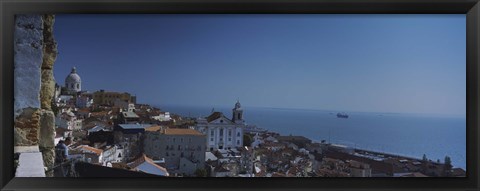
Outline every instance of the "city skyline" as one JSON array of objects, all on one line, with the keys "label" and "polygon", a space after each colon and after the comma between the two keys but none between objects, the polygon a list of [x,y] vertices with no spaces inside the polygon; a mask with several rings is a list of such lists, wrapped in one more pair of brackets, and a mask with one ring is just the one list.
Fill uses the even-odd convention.
[{"label": "city skyline", "polygon": [[61,85],[73,66],[76,66],[82,81],[83,89],[94,91],[101,89],[108,91],[125,91],[137,95],[138,102],[153,104],[174,104],[204,106],[229,105],[238,98],[245,106],[378,112],[419,113],[432,113],[465,116],[466,98],[465,15],[262,15],[61,15],[56,16],[55,32],[59,53],[54,72],[57,83]]}]

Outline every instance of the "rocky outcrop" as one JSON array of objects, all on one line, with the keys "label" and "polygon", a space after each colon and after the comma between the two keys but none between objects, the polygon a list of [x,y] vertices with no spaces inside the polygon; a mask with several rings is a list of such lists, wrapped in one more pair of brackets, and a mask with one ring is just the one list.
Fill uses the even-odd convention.
[{"label": "rocky outcrop", "polygon": [[15,146],[30,146],[38,144],[40,124],[40,112],[38,108],[24,108],[21,113],[16,119],[14,125],[14,134]]},{"label": "rocky outcrop", "polygon": [[[53,37],[53,33],[54,15],[16,15],[15,20],[14,45],[14,94],[15,98],[14,105],[14,115],[15,119],[14,134],[14,146],[25,146],[38,145],[43,157],[44,165],[49,169],[53,167],[54,161],[55,116],[51,108],[55,85],[55,81],[53,75],[53,67],[57,54],[57,44]],[[53,174],[47,172],[47,176],[52,176]]]},{"label": "rocky outcrop", "polygon": [[[53,27],[55,19],[54,15],[44,15],[43,18],[43,60],[41,68],[41,86],[40,99],[42,111],[41,119],[39,147],[42,153],[45,166],[50,169],[53,168],[55,155],[54,149],[55,129],[55,116],[51,106],[55,90],[55,82],[53,74],[53,66],[58,53],[57,48],[57,44],[53,35]],[[53,172],[49,171],[46,175],[49,177],[53,176]]]},{"label": "rocky outcrop", "polygon": [[55,86],[55,82],[53,74],[53,66],[56,59],[58,53],[57,48],[57,44],[53,37],[53,33],[54,15],[43,15],[43,29],[44,27],[43,34],[43,60],[41,68],[41,93],[40,91],[41,108],[44,109],[51,110],[51,104],[54,93]]},{"label": "rocky outcrop", "polygon": [[14,117],[18,117],[25,108],[40,108],[40,103],[41,67],[43,60],[43,20],[41,15],[16,15],[15,20],[14,45],[14,99]]}]

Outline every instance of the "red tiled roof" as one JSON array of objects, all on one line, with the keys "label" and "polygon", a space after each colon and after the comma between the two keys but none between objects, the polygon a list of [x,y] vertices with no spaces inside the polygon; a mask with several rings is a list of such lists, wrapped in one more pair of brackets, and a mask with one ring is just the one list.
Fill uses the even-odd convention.
[{"label": "red tiled roof", "polygon": [[167,171],[164,167],[158,166],[160,165],[155,164],[153,160],[145,155],[146,154],[143,154],[137,158],[127,165],[132,168],[136,168],[145,162],[146,162],[161,170],[165,172],[167,172]]},{"label": "red tiled roof", "polygon": [[206,118],[208,123],[209,122],[210,122],[219,118],[224,115],[220,112],[213,112],[211,115]]},{"label": "red tiled roof", "polygon": [[103,150],[88,146],[89,145],[81,145],[77,147],[76,148],[75,150],[87,151],[88,152],[93,153],[97,155],[101,155],[103,152]]},{"label": "red tiled roof", "polygon": [[145,132],[146,131],[152,132],[159,131],[163,128],[160,126],[150,126],[152,127],[145,128]]},{"label": "red tiled roof", "polygon": [[[213,112],[211,115],[206,118],[208,123],[209,122],[210,122],[215,120],[225,115],[222,114],[224,113],[218,112]],[[226,118],[228,121],[228,122],[233,123],[230,119]]]},{"label": "red tiled roof", "polygon": [[172,128],[168,128],[164,129],[164,134],[169,135],[190,135],[203,136],[203,134],[193,129],[188,129]]}]

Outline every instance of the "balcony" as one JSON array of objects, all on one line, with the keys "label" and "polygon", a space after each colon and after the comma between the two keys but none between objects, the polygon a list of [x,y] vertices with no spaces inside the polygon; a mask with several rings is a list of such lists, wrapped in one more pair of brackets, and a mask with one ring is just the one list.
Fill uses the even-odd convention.
[{"label": "balcony", "polygon": [[38,144],[37,146],[18,146],[14,148],[14,152],[19,154],[18,163],[16,170],[15,177],[46,177],[44,163],[43,159],[42,154],[39,150]]}]

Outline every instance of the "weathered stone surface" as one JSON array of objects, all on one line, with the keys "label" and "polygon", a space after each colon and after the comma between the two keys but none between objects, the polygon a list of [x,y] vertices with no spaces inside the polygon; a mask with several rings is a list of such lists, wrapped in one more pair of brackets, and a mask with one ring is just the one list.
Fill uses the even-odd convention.
[{"label": "weathered stone surface", "polygon": [[[16,146],[24,146],[39,145],[44,167],[52,168],[54,164],[54,158],[55,118],[54,114],[51,110],[51,102],[54,94],[55,82],[53,74],[53,67],[57,54],[57,44],[54,39],[53,34],[54,15],[17,15],[15,21],[14,44],[14,93],[15,99],[14,104],[15,116],[14,137]],[[46,176],[53,176],[53,171],[47,172]]]},{"label": "weathered stone surface", "polygon": [[51,103],[54,95],[55,87],[55,82],[53,74],[53,70],[47,69],[42,69],[41,74],[42,74],[41,79],[41,90],[40,94],[41,108],[44,109],[51,110]]},{"label": "weathered stone surface", "polygon": [[15,44],[25,44],[29,45],[33,43],[40,45],[42,45],[38,47],[41,48],[43,45],[42,40],[43,42],[43,19],[41,15],[16,15],[15,20],[15,27],[14,40]]},{"label": "weathered stone surface", "polygon": [[56,145],[54,145],[55,133],[55,117],[53,111],[43,110],[42,110],[40,114],[41,115],[40,122],[39,144],[40,147],[48,148],[52,148]]},{"label": "weathered stone surface", "polygon": [[15,146],[14,149],[14,153],[25,153],[40,152],[38,145],[33,145],[35,146]]},{"label": "weathered stone surface", "polygon": [[40,123],[40,113],[39,109],[33,108],[25,108],[21,113],[15,120],[14,128],[15,128],[14,146],[28,146],[37,144],[38,142]]},{"label": "weathered stone surface", "polygon": [[57,50],[57,43],[54,38],[53,31],[53,27],[55,19],[55,15],[44,15],[43,18],[43,42],[44,40],[43,49],[43,55],[44,53],[42,68],[45,69],[53,69],[53,66],[57,56],[58,51]]},{"label": "weathered stone surface", "polygon": [[17,146],[30,146],[35,144],[31,141],[27,139],[27,135],[29,131],[29,129],[26,129],[14,128],[14,145]]},{"label": "weathered stone surface", "polygon": [[43,20],[41,15],[17,15],[15,21],[14,44],[14,98],[15,96],[14,105],[14,117],[17,117],[22,111],[22,109],[30,107],[33,108],[40,108],[40,101],[41,71],[41,67],[43,60]]},{"label": "weathered stone surface", "polygon": [[[46,169],[52,169],[54,166],[55,153],[54,148],[41,148],[42,156],[43,156],[44,166],[48,168]],[[48,177],[52,177],[54,176],[53,171],[48,171],[50,172],[46,172],[46,176]]]}]

